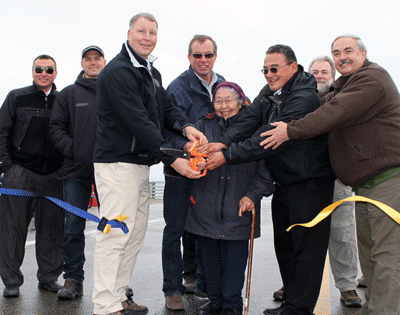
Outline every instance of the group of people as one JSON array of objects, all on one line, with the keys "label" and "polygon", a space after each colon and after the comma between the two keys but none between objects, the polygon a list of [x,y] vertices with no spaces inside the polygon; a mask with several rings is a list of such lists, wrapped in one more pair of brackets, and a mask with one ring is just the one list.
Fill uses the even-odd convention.
[{"label": "group of people", "polygon": [[[267,49],[262,71],[267,83],[251,104],[241,87],[213,71],[217,55],[217,43],[208,35],[194,35],[188,49],[189,68],[164,88],[152,54],[157,42],[158,23],[153,15],[141,12],[130,20],[127,41],[122,45],[121,52],[106,65],[102,48],[91,45],[82,51],[82,70],[73,84],[57,92],[54,82],[57,75],[56,61],[49,55],[41,55],[34,60],[32,72],[33,86],[10,91],[0,111],[0,172],[4,172],[3,187],[33,191],[64,200],[80,209],[87,209],[92,188],[96,186],[100,216],[110,219],[125,215],[129,234],[117,229],[96,235],[93,296],[94,314],[147,314],[149,309],[132,301],[129,285],[138,253],[142,248],[147,227],[150,194],[149,183],[149,167],[161,161],[165,167],[164,215],[165,223],[162,244],[163,288],[166,308],[177,311],[184,310],[183,295],[188,292],[207,298],[196,314],[238,315],[243,313],[243,290],[253,215],[255,220],[255,238],[260,235],[260,200],[272,194],[272,216],[275,250],[283,285],[273,296],[283,301],[278,308],[264,310],[264,314],[312,314],[318,299],[328,248],[335,282],[343,305],[359,307],[362,302],[356,291],[358,255],[367,287],[367,300],[359,314],[397,314],[400,300],[400,254],[397,244],[400,239],[400,227],[372,204],[357,202],[354,215],[354,204],[348,203],[313,228],[295,228],[286,233],[289,225],[311,221],[325,206],[355,193],[384,203],[399,211],[400,149],[400,96],[389,74],[382,68],[367,59],[365,46],[358,36],[347,34],[334,39],[331,49],[333,58],[321,57],[314,59],[306,73],[289,46],[278,44]],[[21,269],[29,223],[35,211],[37,274],[39,288],[57,293],[59,299],[71,300],[83,294],[84,270],[85,220],[62,210],[45,200],[1,195],[0,224],[0,275],[5,285],[3,297],[18,297],[24,279]],[[189,151],[196,143],[198,152],[207,153],[207,158],[194,170],[187,159],[170,155],[162,147]],[[63,270],[65,282],[61,287],[56,281]],[[335,81],[335,70],[342,75]]]}]

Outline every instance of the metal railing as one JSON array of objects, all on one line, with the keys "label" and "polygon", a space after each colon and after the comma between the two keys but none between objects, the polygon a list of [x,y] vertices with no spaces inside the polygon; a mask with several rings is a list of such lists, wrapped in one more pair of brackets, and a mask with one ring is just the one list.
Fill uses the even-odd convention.
[{"label": "metal railing", "polygon": [[150,188],[151,194],[150,198],[155,199],[163,199],[164,185],[166,184],[162,181],[153,181],[155,182],[150,182]]}]

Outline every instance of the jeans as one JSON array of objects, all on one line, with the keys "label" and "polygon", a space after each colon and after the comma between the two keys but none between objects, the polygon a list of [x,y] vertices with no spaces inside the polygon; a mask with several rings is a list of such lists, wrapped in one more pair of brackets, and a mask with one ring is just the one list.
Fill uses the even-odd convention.
[{"label": "jeans", "polygon": [[[192,185],[192,181],[184,178],[178,178],[167,176],[165,178],[164,201],[164,218],[166,225],[163,232],[162,249],[163,283],[163,291],[166,297],[173,294],[184,294],[186,290],[182,283],[183,263],[181,249],[181,239],[183,235],[188,211],[188,206]],[[196,291],[205,292],[204,288],[204,279],[203,272],[196,271]],[[198,255],[196,253],[196,263]]]},{"label": "jeans", "polygon": [[[64,262],[63,267],[64,279],[69,280],[75,280],[82,283],[84,279],[84,272],[83,267],[85,260],[84,250],[85,244],[85,237],[84,232],[86,223],[85,219],[66,211],[65,214],[65,230],[62,245],[62,250]],[[92,187],[94,183],[94,179],[88,178],[80,178],[76,179],[68,179],[63,182],[64,200],[74,206],[83,210],[87,210],[90,199]]]}]

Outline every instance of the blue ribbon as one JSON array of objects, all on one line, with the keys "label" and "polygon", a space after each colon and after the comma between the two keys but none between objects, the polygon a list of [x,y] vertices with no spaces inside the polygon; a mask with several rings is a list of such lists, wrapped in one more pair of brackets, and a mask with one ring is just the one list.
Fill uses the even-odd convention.
[{"label": "blue ribbon", "polygon": [[36,198],[42,198],[46,199],[55,204],[61,208],[73,214],[88,220],[98,223],[97,229],[103,232],[107,224],[114,228],[121,228],[126,235],[129,231],[129,230],[125,223],[121,221],[114,219],[109,221],[104,217],[101,219],[94,215],[86,211],[79,208],[75,207],[68,203],[63,201],[56,198],[45,196],[39,193],[21,190],[14,189],[0,188],[0,194],[23,197]]}]

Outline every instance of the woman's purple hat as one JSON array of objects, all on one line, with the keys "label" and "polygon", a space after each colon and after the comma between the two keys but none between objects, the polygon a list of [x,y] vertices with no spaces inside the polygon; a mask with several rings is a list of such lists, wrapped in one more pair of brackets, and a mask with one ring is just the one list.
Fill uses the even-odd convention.
[{"label": "woman's purple hat", "polygon": [[228,81],[224,81],[224,82],[219,83],[215,88],[213,92],[213,99],[214,99],[217,92],[220,88],[228,88],[234,91],[235,93],[242,102],[243,105],[246,105],[247,101],[246,97],[241,87],[237,84],[233,82]]}]

